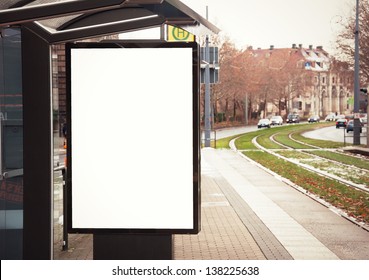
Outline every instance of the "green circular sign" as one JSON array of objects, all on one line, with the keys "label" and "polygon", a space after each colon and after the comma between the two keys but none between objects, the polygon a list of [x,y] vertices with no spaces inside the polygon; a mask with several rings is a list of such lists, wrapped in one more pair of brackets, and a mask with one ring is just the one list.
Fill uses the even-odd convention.
[{"label": "green circular sign", "polygon": [[187,40],[189,37],[190,33],[180,28],[176,27],[172,29],[172,35],[175,40]]}]

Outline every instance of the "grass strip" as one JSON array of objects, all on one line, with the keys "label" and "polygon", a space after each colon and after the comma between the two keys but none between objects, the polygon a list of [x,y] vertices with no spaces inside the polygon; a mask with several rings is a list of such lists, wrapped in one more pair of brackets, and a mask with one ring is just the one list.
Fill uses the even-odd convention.
[{"label": "grass strip", "polygon": [[334,152],[330,151],[318,150],[314,151],[309,151],[308,153],[322,157],[328,159],[343,163],[348,165],[352,165],[359,168],[367,170],[369,170],[369,161],[363,158],[359,158],[352,156]]},{"label": "grass strip", "polygon": [[294,139],[310,145],[316,146],[322,148],[339,148],[344,147],[344,143],[340,142],[329,141],[325,140],[316,139],[308,138],[301,135],[306,132],[307,132],[307,130],[303,130],[295,133],[293,133],[292,138]]},{"label": "grass strip", "polygon": [[257,139],[258,144],[264,147],[264,148],[271,149],[285,149],[287,148],[271,140],[270,138],[272,135],[271,133],[267,133],[265,134],[260,135]]},{"label": "grass strip", "polygon": [[299,186],[316,195],[338,208],[342,209],[350,216],[359,221],[363,221],[369,224],[369,194],[364,192],[347,186],[334,180],[318,175],[303,168],[272,155],[265,152],[253,151],[244,151],[245,155],[269,169]]},{"label": "grass strip", "polygon": [[289,134],[290,136],[290,132],[285,133],[285,132],[274,135],[274,138],[277,142],[284,143],[282,144],[295,149],[310,149],[313,147],[306,145],[302,144],[291,139],[290,140]]},{"label": "grass strip", "polygon": [[298,160],[305,159],[313,159],[314,157],[314,156],[306,154],[298,151],[294,151],[286,150],[284,151],[277,151],[276,153],[287,158],[296,159],[300,159]]},{"label": "grass strip", "polygon": [[334,163],[334,162],[330,161],[326,159],[316,159],[318,160],[305,162],[307,164],[313,167],[329,173],[337,176],[341,178],[352,182],[358,184],[362,184],[368,187],[369,183],[369,172],[365,170],[358,170],[352,171],[353,167]]},{"label": "grass strip", "polygon": [[241,150],[256,149],[256,146],[252,143],[252,139],[257,136],[261,134],[260,131],[253,131],[255,132],[250,132],[242,135],[242,136],[235,140],[235,144],[237,148],[237,149]]},{"label": "grass strip", "polygon": [[216,148],[219,149],[230,149],[229,142],[235,138],[239,137],[239,136],[243,134],[239,134],[239,135],[232,136],[224,138],[218,139],[217,138],[216,144]]}]

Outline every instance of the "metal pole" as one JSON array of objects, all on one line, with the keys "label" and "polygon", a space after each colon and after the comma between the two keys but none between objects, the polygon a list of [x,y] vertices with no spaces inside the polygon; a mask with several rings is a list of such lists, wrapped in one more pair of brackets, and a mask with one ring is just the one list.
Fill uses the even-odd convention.
[{"label": "metal pole", "polygon": [[247,126],[248,124],[248,94],[246,91],[245,102],[245,122]]},{"label": "metal pole", "polygon": [[356,0],[356,17],[355,38],[355,57],[354,78],[354,127],[353,132],[354,136],[353,143],[355,145],[360,145],[360,121],[358,117],[359,109],[360,84],[359,77],[359,0]]},{"label": "metal pole", "polygon": [[[210,91],[210,73],[209,62],[210,58],[209,51],[209,39],[208,35],[206,35],[205,56],[206,63],[205,70],[205,106],[204,110],[205,118],[205,147],[210,147],[211,131],[211,122],[210,118],[211,116]],[[208,7],[206,7],[206,15],[208,19]]]},{"label": "metal pole", "polygon": [[366,129],[367,133],[366,142],[366,147],[369,147],[369,122],[368,124],[369,118],[369,94],[367,94],[367,119]]},{"label": "metal pole", "polygon": [[64,168],[62,169],[63,187],[63,242],[62,249],[63,251],[67,251],[69,249],[68,232],[68,215],[67,210],[68,204],[67,195],[68,197],[67,183],[66,185],[67,180],[66,173],[66,169]]}]

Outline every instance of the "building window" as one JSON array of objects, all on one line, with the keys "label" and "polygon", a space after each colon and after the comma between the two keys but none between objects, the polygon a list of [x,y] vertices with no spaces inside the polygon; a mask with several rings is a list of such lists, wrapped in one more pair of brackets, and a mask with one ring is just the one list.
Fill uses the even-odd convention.
[{"label": "building window", "polygon": [[322,83],[325,84],[325,77],[322,77]]},{"label": "building window", "polygon": [[294,101],[293,104],[293,109],[302,110],[302,101]]},{"label": "building window", "polygon": [[335,82],[335,77],[332,77],[332,84],[336,83]]}]

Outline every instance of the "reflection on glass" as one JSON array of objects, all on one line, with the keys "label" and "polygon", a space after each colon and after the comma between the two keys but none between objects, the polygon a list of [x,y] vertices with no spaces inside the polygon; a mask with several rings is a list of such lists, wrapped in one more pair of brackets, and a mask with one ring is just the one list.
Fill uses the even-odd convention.
[{"label": "reflection on glass", "polygon": [[21,60],[21,37],[19,28],[5,28],[1,30],[0,44],[0,137],[1,141],[0,150],[0,214],[0,259],[22,259],[23,251],[22,252],[23,226],[23,120],[22,93]]},{"label": "reflection on glass", "polygon": [[65,168],[66,147],[65,132],[66,134],[65,101],[60,102],[59,95],[66,97],[65,78],[65,56],[64,45],[54,45],[52,48],[52,80],[53,92],[52,90],[53,103],[52,107],[53,111],[53,125],[54,165],[53,183],[54,205],[53,213],[54,221],[54,234],[53,238],[54,242],[54,259],[61,259],[60,255],[66,247],[67,237],[63,227],[64,223],[63,201],[64,195],[63,175]]}]

